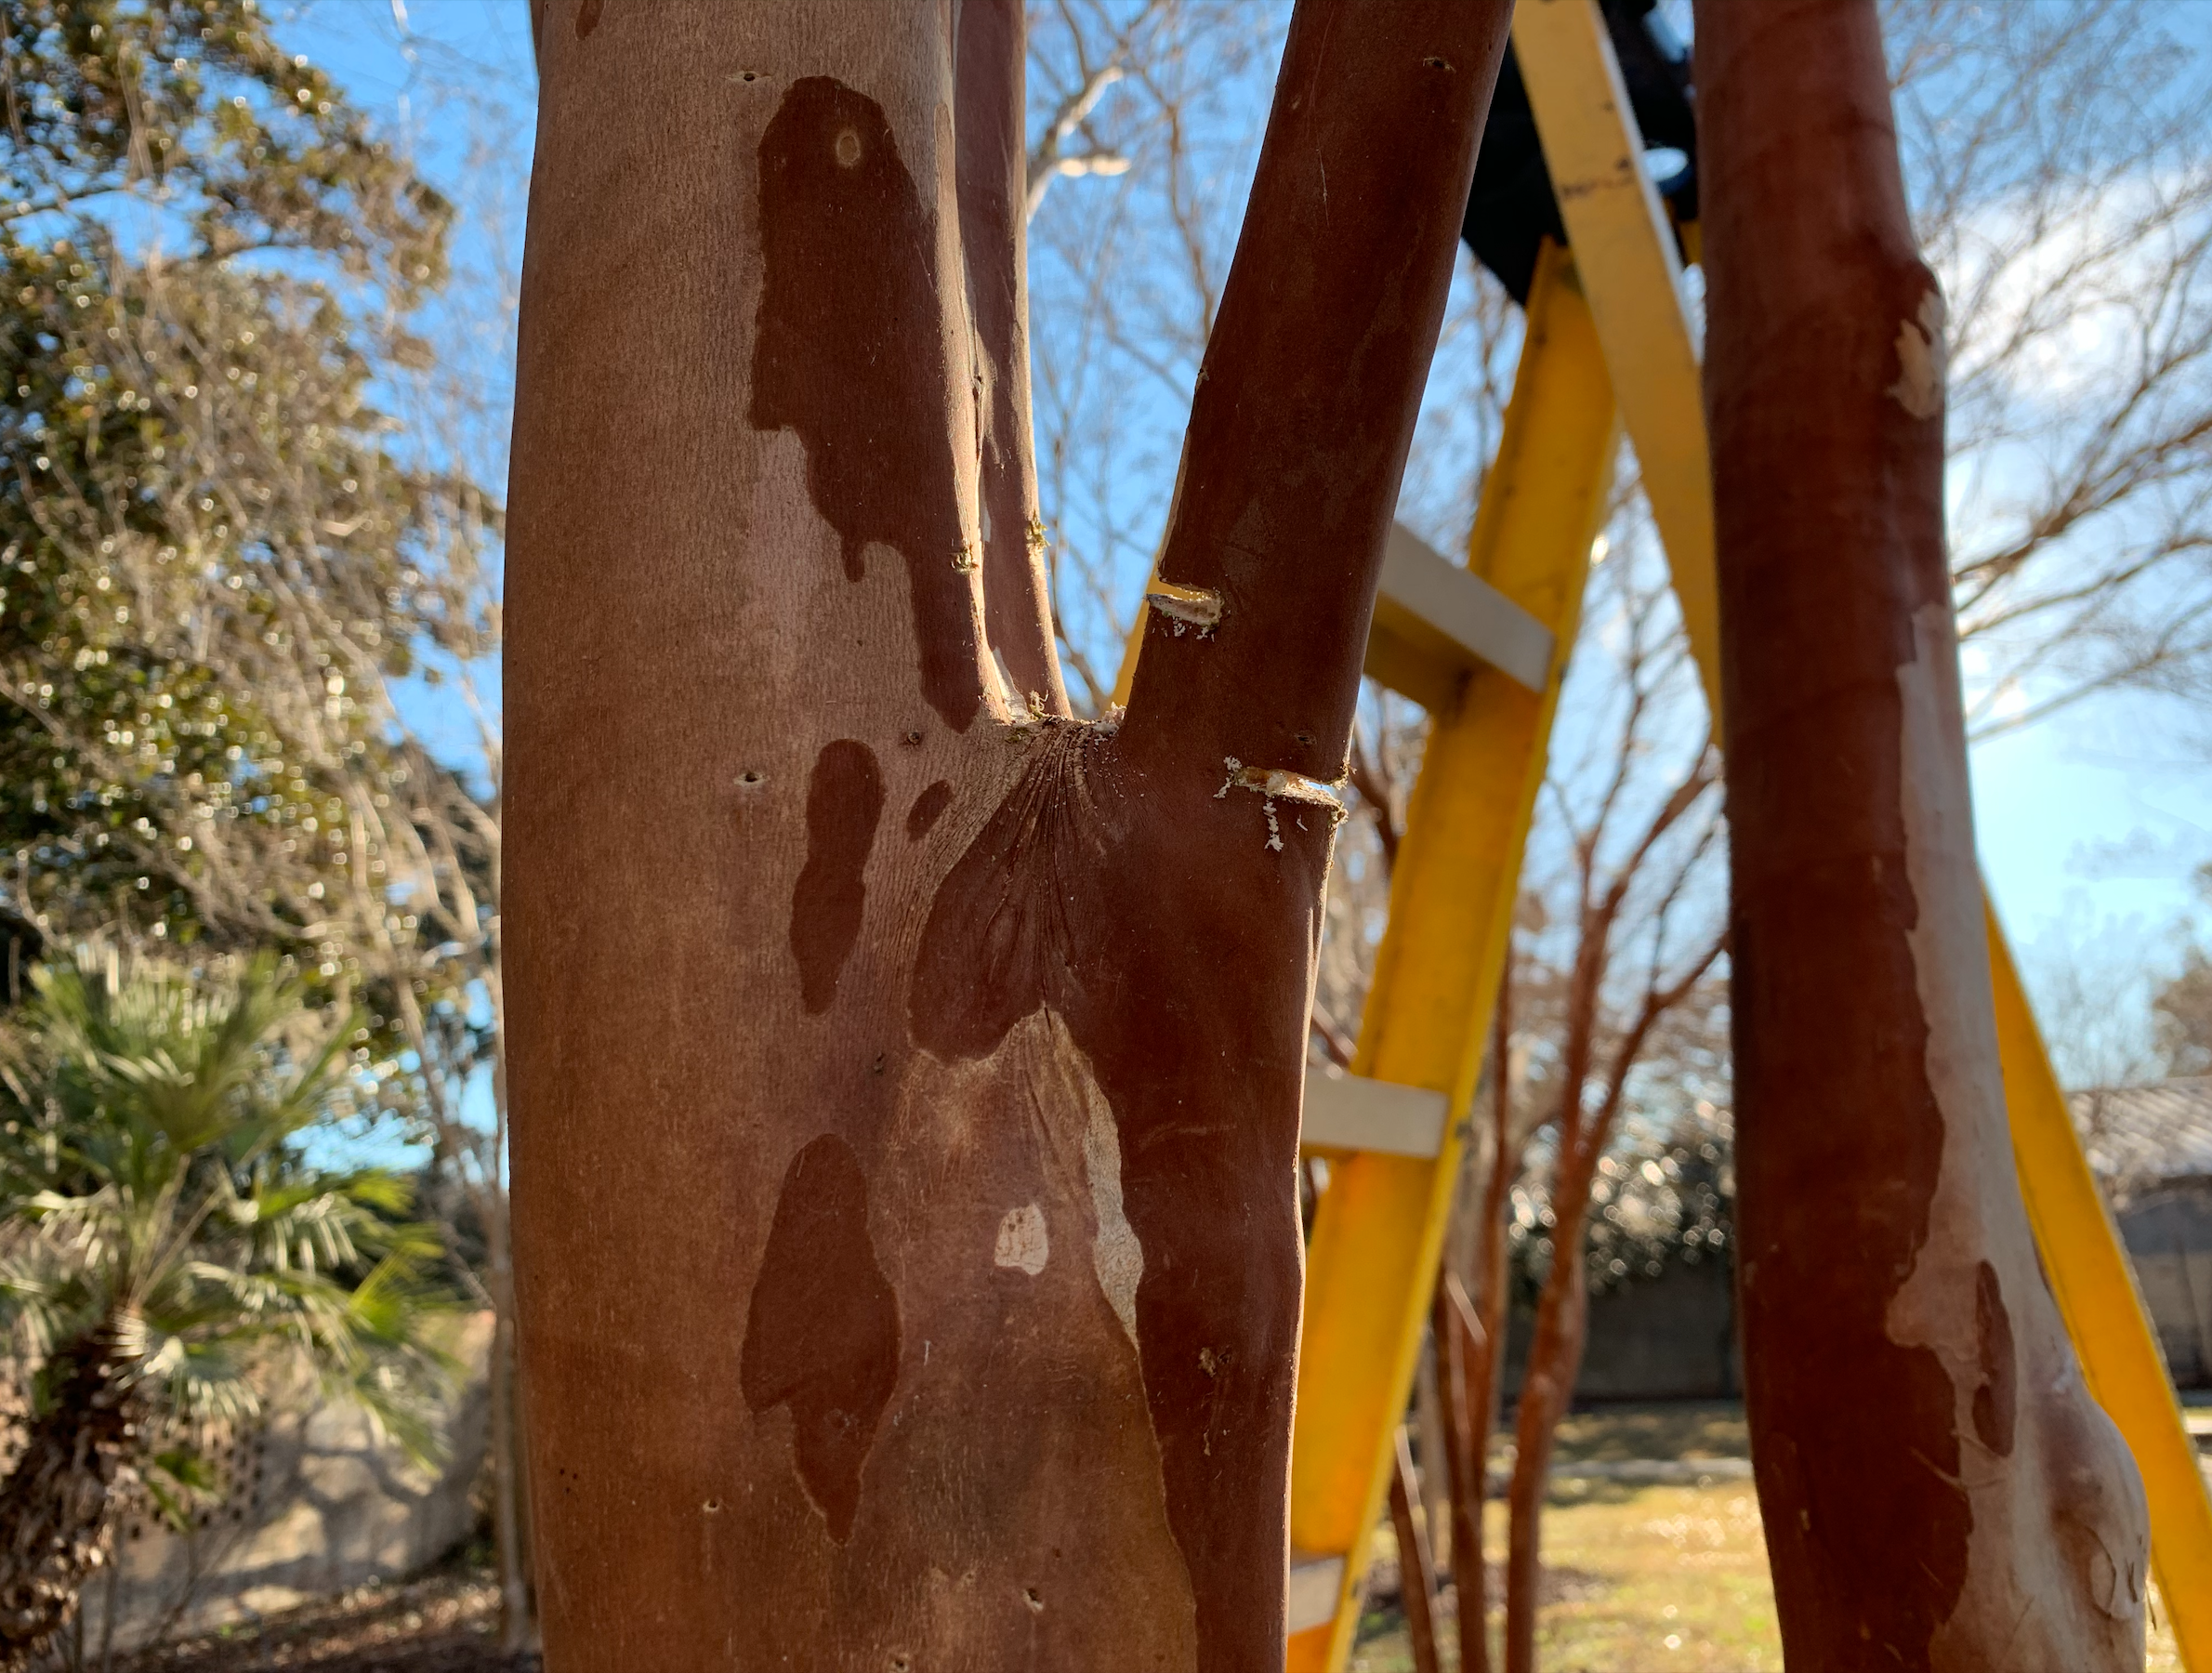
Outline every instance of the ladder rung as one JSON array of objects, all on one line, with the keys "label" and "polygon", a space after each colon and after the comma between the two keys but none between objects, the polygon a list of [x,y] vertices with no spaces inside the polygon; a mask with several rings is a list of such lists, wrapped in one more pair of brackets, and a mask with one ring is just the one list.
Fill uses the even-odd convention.
[{"label": "ladder rung", "polygon": [[1543,691],[1554,652],[1554,635],[1532,614],[1475,574],[1430,548],[1402,523],[1393,523],[1387,544],[1364,670],[1384,684],[1434,709],[1448,701],[1463,672],[1478,663],[1492,665],[1532,691]]},{"label": "ladder rung", "polygon": [[1442,1092],[1353,1075],[1332,1065],[1310,1065],[1306,1077],[1301,1144],[1310,1149],[1378,1152],[1422,1158],[1434,1158],[1442,1149],[1449,1101]]},{"label": "ladder rung", "polygon": [[1346,1559],[1341,1555],[1323,1556],[1293,1550],[1286,1599],[1287,1630],[1293,1634],[1327,1624],[1335,1618],[1341,1589]]}]

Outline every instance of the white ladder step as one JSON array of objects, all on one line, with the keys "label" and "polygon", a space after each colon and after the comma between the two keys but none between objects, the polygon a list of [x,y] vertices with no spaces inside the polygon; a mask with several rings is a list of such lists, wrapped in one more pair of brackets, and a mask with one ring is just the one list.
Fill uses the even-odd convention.
[{"label": "white ladder step", "polygon": [[1431,1159],[1441,1152],[1448,1113],[1448,1099],[1441,1092],[1354,1075],[1332,1065],[1310,1065],[1306,1077],[1301,1145],[1313,1150],[1367,1151]]},{"label": "white ladder step", "polygon": [[1286,1598],[1287,1630],[1293,1634],[1327,1624],[1335,1618],[1341,1591],[1346,1561],[1342,1555],[1323,1556],[1293,1550]]},{"label": "white ladder step", "polygon": [[1479,663],[1494,666],[1531,691],[1544,691],[1555,651],[1553,634],[1531,613],[1465,568],[1429,547],[1402,523],[1393,523],[1387,542],[1364,670],[1380,682],[1433,709],[1446,704],[1464,671]]}]

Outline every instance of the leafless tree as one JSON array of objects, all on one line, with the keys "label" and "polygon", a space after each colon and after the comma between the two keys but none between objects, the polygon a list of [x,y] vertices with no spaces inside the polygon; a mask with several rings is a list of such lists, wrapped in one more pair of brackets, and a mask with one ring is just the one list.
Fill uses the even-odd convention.
[{"label": "leafless tree", "polygon": [[[1635,1101],[1634,1074],[1673,1012],[1699,989],[1720,952],[1718,759],[1703,741],[1683,744],[1682,712],[1695,703],[1676,615],[1659,593],[1665,580],[1648,543],[1626,542],[1597,573],[1568,711],[1581,722],[1547,777],[1507,981],[1502,985],[1482,1134],[1467,1183],[1439,1320],[1457,1482],[1454,1546],[1474,1547],[1508,1321],[1506,1217],[1508,1190],[1533,1162],[1550,1219],[1534,1345],[1520,1396],[1508,1575],[1506,1665],[1533,1666],[1539,1522],[1554,1427],[1565,1409],[1580,1363],[1586,1318],[1585,1225],[1625,1114]],[[1463,1666],[1489,1666],[1481,1553],[1455,1550]]]},{"label": "leafless tree", "polygon": [[2017,727],[2105,691],[2126,687],[2202,697],[2212,663],[2212,138],[2202,119],[2212,71],[2201,49],[2175,37],[2173,9],[2129,0],[2088,0],[2064,7],[1973,6],[1961,0],[1889,0],[1883,7],[1915,229],[1943,284],[1949,310],[1952,570],[1969,674],[1970,722],[1981,733]]},{"label": "leafless tree", "polygon": [[[1032,183],[1031,266],[1036,445],[1042,513],[1048,531],[1055,625],[1073,699],[1089,714],[1107,705],[1166,514],[1184,410],[1218,306],[1288,10],[1228,0],[1060,0],[1032,8],[1030,179]],[[1119,175],[1038,197],[1072,142],[1086,155],[1107,157]],[[1060,124],[1088,105],[1073,138],[1060,137]]]}]

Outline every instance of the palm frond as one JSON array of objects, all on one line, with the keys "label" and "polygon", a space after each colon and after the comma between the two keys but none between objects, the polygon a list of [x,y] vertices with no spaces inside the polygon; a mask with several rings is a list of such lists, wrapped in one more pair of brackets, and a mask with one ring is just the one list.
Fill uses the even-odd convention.
[{"label": "palm frond", "polygon": [[[420,1462],[438,1454],[437,1415],[455,1370],[435,1336],[453,1305],[430,1278],[443,1252],[435,1229],[412,1220],[409,1183],[379,1169],[326,1171],[310,1165],[296,1140],[300,1130],[345,1105],[351,1018],[314,1018],[298,981],[266,958],[210,978],[149,961],[115,981],[99,959],[41,971],[20,1023],[0,1033],[0,1325],[27,1364],[60,1363],[96,1334],[111,1364],[162,1427],[189,1435],[255,1419],[266,1390],[307,1377],[327,1395],[357,1400],[378,1430]],[[165,1510],[190,1500],[186,1444],[153,1497]]]}]

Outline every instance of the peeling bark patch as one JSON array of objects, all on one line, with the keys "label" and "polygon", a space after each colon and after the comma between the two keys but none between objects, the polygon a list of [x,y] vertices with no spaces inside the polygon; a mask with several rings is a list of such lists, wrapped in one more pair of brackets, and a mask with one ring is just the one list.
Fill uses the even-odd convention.
[{"label": "peeling bark patch", "polygon": [[576,37],[581,40],[589,36],[599,23],[604,0],[583,0],[575,17],[574,29]]},{"label": "peeling bark patch", "polygon": [[[1301,1272],[1295,1183],[1297,1089],[1303,1075],[1305,965],[1284,952],[1310,931],[1329,851],[1324,823],[1284,821],[1284,851],[1269,865],[1269,906],[1229,908],[1203,896],[1163,911],[1164,879],[1192,863],[1192,842],[1222,873],[1245,834],[1197,812],[1213,785],[1186,772],[1172,781],[1191,827],[1132,845],[1133,815],[1167,785],[1140,777],[1110,728],[1047,720],[1026,730],[1016,781],[938,888],[922,935],[906,999],[912,1039],[928,1057],[947,1065],[986,1060],[1035,1013],[1060,1021],[1094,1074],[1102,1107],[1088,1111],[1080,1141],[1091,1217],[1089,1258],[1101,1292],[1136,1350],[1170,1528],[1194,1598],[1199,1667],[1281,1666],[1282,1550]],[[1222,1003],[1226,969],[1270,985],[1257,1027]],[[1141,974],[1103,984],[1090,974],[1100,967]],[[994,1219],[1016,1197],[992,1199]]]},{"label": "peeling bark patch", "polygon": [[905,822],[905,832],[910,840],[918,839],[933,827],[951,801],[953,792],[949,782],[941,780],[930,784],[916,798],[910,810]]},{"label": "peeling bark patch", "polygon": [[1931,289],[1923,296],[1916,320],[1901,321],[1895,343],[1901,375],[1886,391],[1916,421],[1935,417],[1943,408],[1947,373],[1944,336],[1945,308],[1940,294]]},{"label": "peeling bark patch", "polygon": [[898,1375],[900,1337],[897,1302],[870,1240],[866,1182],[852,1147],[836,1135],[822,1135],[801,1149],[785,1174],[751,1302],[741,1358],[741,1386],[748,1406],[757,1416],[785,1404],[792,1417],[795,1464],[801,1483],[840,1544],[849,1537],[858,1506],[862,1472]]},{"label": "peeling bark patch", "polygon": [[820,1013],[833,1001],[841,972],[858,939],[865,898],[863,872],[884,806],[885,791],[874,755],[862,743],[841,739],[825,746],[818,756],[810,781],[807,810],[808,856],[795,887],[789,939],[800,973],[803,1005],[809,1013]]},{"label": "peeling bark patch", "polygon": [[1119,1133],[1105,1100],[1094,1100],[1083,1137],[1086,1169],[1097,1226],[1092,1249],[1094,1268],[1102,1290],[1133,1346],[1138,1342],[1136,1298],[1144,1267],[1141,1245],[1126,1216],[1123,1196]]},{"label": "peeling bark patch", "polygon": [[2017,1365],[2013,1331],[1997,1274],[1992,1263],[1983,1258],[1977,1270],[1975,1311],[1981,1381],[1972,1399],[1972,1420],[1979,1440],[2001,1457],[2011,1454],[2015,1439]]},{"label": "peeling bark patch", "polygon": [[870,542],[894,547],[906,560],[924,697],[955,730],[967,730],[982,702],[972,581],[945,562],[968,541],[960,519],[941,358],[926,350],[941,338],[933,227],[880,105],[832,77],[810,77],[794,83],[763,134],[759,151],[759,219],[764,272],[757,316],[749,421],[758,430],[791,428],[806,449],[808,492],[816,510],[839,534],[845,575],[860,581]]},{"label": "peeling bark patch", "polygon": [[1032,1203],[1007,1211],[999,1223],[993,1262],[996,1267],[1020,1271],[1034,1278],[1044,1271],[1049,1259],[1049,1243],[1047,1223],[1038,1204]]}]

